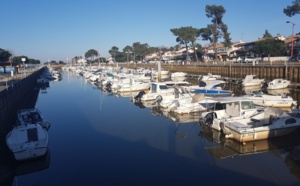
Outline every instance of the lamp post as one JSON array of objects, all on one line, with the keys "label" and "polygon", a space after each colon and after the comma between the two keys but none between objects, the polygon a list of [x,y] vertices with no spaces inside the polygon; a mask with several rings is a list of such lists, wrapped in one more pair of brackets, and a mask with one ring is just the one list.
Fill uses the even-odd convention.
[{"label": "lamp post", "polygon": [[24,58],[21,58],[21,59],[23,63],[23,67],[24,71],[23,72],[25,76],[25,64],[26,58],[22,57]]},{"label": "lamp post", "polygon": [[293,53],[294,43],[294,29],[295,23],[288,21],[285,22],[287,23],[291,23],[292,25],[292,36],[291,49],[291,57],[293,57]]}]

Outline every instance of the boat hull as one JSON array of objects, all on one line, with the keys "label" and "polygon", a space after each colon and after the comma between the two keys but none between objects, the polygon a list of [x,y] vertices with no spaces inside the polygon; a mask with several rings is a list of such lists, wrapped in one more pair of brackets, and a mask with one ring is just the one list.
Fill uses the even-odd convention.
[{"label": "boat hull", "polygon": [[224,129],[228,131],[224,133],[228,133],[229,131],[229,134],[225,135],[225,138],[233,139],[238,141],[241,142],[247,142],[251,141],[262,140],[277,137],[286,135],[291,133],[296,130],[299,126],[296,127],[285,128],[279,129],[275,129],[269,130],[267,129],[259,131],[255,131],[255,129],[252,130],[254,131],[249,131],[249,129],[244,131],[237,131],[229,129]]},{"label": "boat hull", "polygon": [[37,148],[20,151],[14,152],[13,153],[16,160],[21,161],[25,160],[32,159],[44,156],[47,152],[48,148],[46,147],[42,147],[44,148]]}]

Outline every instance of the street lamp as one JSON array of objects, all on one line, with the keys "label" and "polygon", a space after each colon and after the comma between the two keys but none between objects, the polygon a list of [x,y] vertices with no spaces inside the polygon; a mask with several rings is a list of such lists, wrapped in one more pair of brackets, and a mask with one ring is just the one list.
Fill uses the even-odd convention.
[{"label": "street lamp", "polygon": [[22,57],[24,58],[21,58],[21,59],[23,63],[24,75],[25,73],[25,64],[26,58]]},{"label": "street lamp", "polygon": [[293,57],[293,53],[294,43],[294,29],[295,23],[288,21],[285,22],[287,23],[291,23],[292,25],[292,36],[291,49],[291,57]]}]

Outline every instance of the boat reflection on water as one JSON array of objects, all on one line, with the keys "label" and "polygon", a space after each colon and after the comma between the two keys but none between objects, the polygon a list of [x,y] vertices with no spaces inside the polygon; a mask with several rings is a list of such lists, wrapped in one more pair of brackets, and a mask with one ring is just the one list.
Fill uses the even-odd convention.
[{"label": "boat reflection on water", "polygon": [[256,92],[261,91],[261,87],[259,84],[258,86],[254,86],[244,87],[243,86],[244,94],[248,95],[253,93]]},{"label": "boat reflection on water", "polygon": [[214,129],[210,127],[202,122],[199,122],[199,124],[201,127],[202,128],[199,134],[200,137],[203,138],[204,138],[210,142],[222,143],[220,142],[225,139],[225,135],[220,131]]},{"label": "boat reflection on water", "polygon": [[296,131],[288,135],[280,137],[268,139],[269,140],[261,140],[248,142],[244,144],[231,139],[226,139],[222,134],[218,134],[218,132],[213,129],[207,128],[202,126],[202,129],[199,135],[206,138],[209,142],[215,142],[214,144],[209,146],[205,147],[205,150],[218,159],[222,159],[238,157],[246,155],[257,155],[261,153],[268,153],[277,157],[280,157],[286,165],[295,176],[300,179],[300,130],[296,130]]},{"label": "boat reflection on water", "polygon": [[173,112],[168,111],[167,109],[163,109],[158,106],[153,106],[155,107],[151,107],[150,113],[157,116],[165,117],[169,119],[170,119],[176,123],[198,123],[199,119],[201,116],[201,114],[199,113],[184,114],[180,114]]},{"label": "boat reflection on water", "polygon": [[48,169],[50,164],[50,159],[51,155],[50,150],[48,147],[47,153],[43,156],[35,159],[24,161],[18,161],[13,158],[13,156],[10,151],[5,149],[1,152],[0,159],[0,185],[18,185],[17,181],[16,176],[21,176],[34,173],[43,170]]},{"label": "boat reflection on water", "polygon": [[267,90],[268,94],[277,95],[285,95],[290,94],[290,90],[286,88],[282,89],[272,89],[274,90],[269,89]]}]

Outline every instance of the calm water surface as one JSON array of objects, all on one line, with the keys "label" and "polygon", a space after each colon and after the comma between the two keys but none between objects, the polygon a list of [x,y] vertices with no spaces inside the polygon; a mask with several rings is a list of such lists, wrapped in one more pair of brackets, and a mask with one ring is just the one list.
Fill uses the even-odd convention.
[{"label": "calm water surface", "polygon": [[[237,185],[300,185],[300,143],[299,132],[289,136],[272,140],[266,140],[250,143],[244,146],[234,141],[224,139],[220,133],[199,125],[196,116],[172,116],[168,115],[156,108],[142,108],[132,103],[129,97],[119,97],[103,92],[86,81],[81,77],[64,71],[62,81],[51,83],[46,93],[40,93],[36,105],[52,124],[49,133],[49,153],[45,158],[12,167],[7,166],[13,174],[12,184],[21,186],[34,185],[52,186],[57,185],[141,185]],[[2,177],[6,176],[4,172]]]}]

